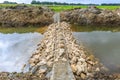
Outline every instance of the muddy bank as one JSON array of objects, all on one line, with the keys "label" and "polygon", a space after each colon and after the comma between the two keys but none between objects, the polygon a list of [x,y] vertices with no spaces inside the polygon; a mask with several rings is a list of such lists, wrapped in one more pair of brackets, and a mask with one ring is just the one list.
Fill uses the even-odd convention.
[{"label": "muddy bank", "polygon": [[9,27],[19,27],[34,26],[44,26],[49,24],[53,22],[52,15],[53,17],[54,12],[49,9],[45,7],[36,7],[20,6],[17,6],[13,7],[9,7],[4,9],[0,9],[0,26]]},{"label": "muddy bank", "polygon": [[97,26],[95,25],[104,26],[120,26],[120,9],[114,10],[109,10],[99,9],[94,6],[90,6],[92,7],[89,7],[85,9],[75,9],[68,11],[61,12],[61,19],[62,21],[66,21],[72,23],[72,24],[87,25],[92,25],[90,26],[94,25]]}]

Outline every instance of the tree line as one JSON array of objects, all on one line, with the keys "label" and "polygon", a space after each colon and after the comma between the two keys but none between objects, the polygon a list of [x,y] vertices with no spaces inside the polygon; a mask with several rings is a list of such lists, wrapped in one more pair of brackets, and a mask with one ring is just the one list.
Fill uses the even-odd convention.
[{"label": "tree line", "polygon": [[42,2],[34,0],[30,3],[32,4],[36,4],[47,5],[99,5],[97,4],[87,4],[75,3],[67,3],[63,2],[65,3],[57,2],[52,2],[44,1]]},{"label": "tree line", "polygon": [[[65,3],[57,2],[52,2],[44,1],[42,2],[34,0],[30,3],[33,4],[37,4],[50,5],[100,5],[98,4],[87,4],[75,3],[67,3],[63,2]],[[101,3],[103,4],[99,4],[102,5],[115,6],[120,6],[120,3]]]},{"label": "tree line", "polygon": [[17,4],[17,2],[16,2],[4,1],[3,4]]},{"label": "tree line", "polygon": [[[46,5],[89,5],[87,6],[92,5],[96,5],[94,6],[98,5],[100,4],[88,4],[74,3],[67,3],[63,2],[65,3],[57,2],[53,2],[45,1],[41,2],[37,0],[32,0],[31,4],[35,4]],[[120,3],[103,3],[100,5],[107,6],[120,6]],[[17,4],[17,2],[4,1],[3,4]]]},{"label": "tree line", "polygon": [[120,6],[120,3],[110,3],[106,4],[108,3],[105,3],[101,4],[101,5],[105,6],[103,5],[108,6],[106,5],[111,6],[109,5],[114,6]]}]

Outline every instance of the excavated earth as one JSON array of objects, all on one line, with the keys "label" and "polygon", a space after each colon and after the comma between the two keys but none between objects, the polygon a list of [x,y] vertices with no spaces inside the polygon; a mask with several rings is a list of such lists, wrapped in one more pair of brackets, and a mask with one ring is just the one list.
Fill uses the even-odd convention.
[{"label": "excavated earth", "polygon": [[44,26],[52,23],[53,22],[53,18],[52,17],[54,13],[54,12],[49,9],[45,7],[35,7],[21,6],[17,5],[19,6],[5,8],[1,9],[0,10],[0,26],[9,27],[20,27],[35,26]]},{"label": "excavated earth", "polygon": [[[9,27],[19,27],[36,26],[45,26],[51,24],[53,21],[53,16],[55,12],[50,9],[46,7],[33,7],[23,6],[17,5],[19,6],[5,8],[1,8],[0,11],[0,26]],[[59,13],[61,14],[61,21],[65,21],[71,23],[71,24],[88,25],[103,26],[101,25],[108,26],[120,26],[120,9],[112,10],[99,9],[94,6],[90,6],[92,7],[89,7],[85,9],[76,8],[76,9],[64,11]]]},{"label": "excavated earth", "polygon": [[93,26],[92,25],[96,26],[100,25],[98,26],[120,26],[120,9],[112,10],[100,9],[94,6],[90,6],[92,7],[89,7],[85,9],[83,9],[77,8],[69,11],[65,11],[61,12],[61,17],[62,21],[66,21],[72,23],[72,24],[85,25],[89,25]]}]

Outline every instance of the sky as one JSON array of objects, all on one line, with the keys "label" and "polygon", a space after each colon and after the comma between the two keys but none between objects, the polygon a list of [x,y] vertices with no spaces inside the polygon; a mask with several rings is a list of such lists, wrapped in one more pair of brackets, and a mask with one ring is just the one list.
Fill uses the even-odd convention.
[{"label": "sky", "polygon": [[[35,0],[38,1],[53,1],[54,3],[54,1],[58,2],[62,2],[73,3],[81,3],[86,4],[93,3],[97,4],[106,3],[120,3],[120,0]],[[0,4],[1,3],[5,1],[8,1],[20,3],[25,3],[30,4],[32,0],[0,0]]]}]

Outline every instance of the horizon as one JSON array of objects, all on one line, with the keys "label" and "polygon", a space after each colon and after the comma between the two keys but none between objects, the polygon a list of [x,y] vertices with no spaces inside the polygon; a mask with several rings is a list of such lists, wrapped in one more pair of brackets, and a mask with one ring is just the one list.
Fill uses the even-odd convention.
[{"label": "horizon", "polygon": [[[120,0],[112,1],[114,0],[108,0],[110,1],[106,0],[95,0],[97,1],[93,0],[88,0],[90,1],[86,0],[74,0],[76,1],[72,0],[51,0],[53,1],[49,0],[35,0],[37,1],[44,2],[45,1],[52,2],[56,2],[65,3],[63,2],[68,3],[75,3],[88,4],[100,4],[107,3],[105,4],[110,4],[114,3],[112,4],[119,3],[120,3]],[[23,3],[27,4],[31,4],[32,0],[27,1],[29,0],[0,0],[0,3],[3,3],[5,1],[13,2],[17,2],[18,4]]]}]

